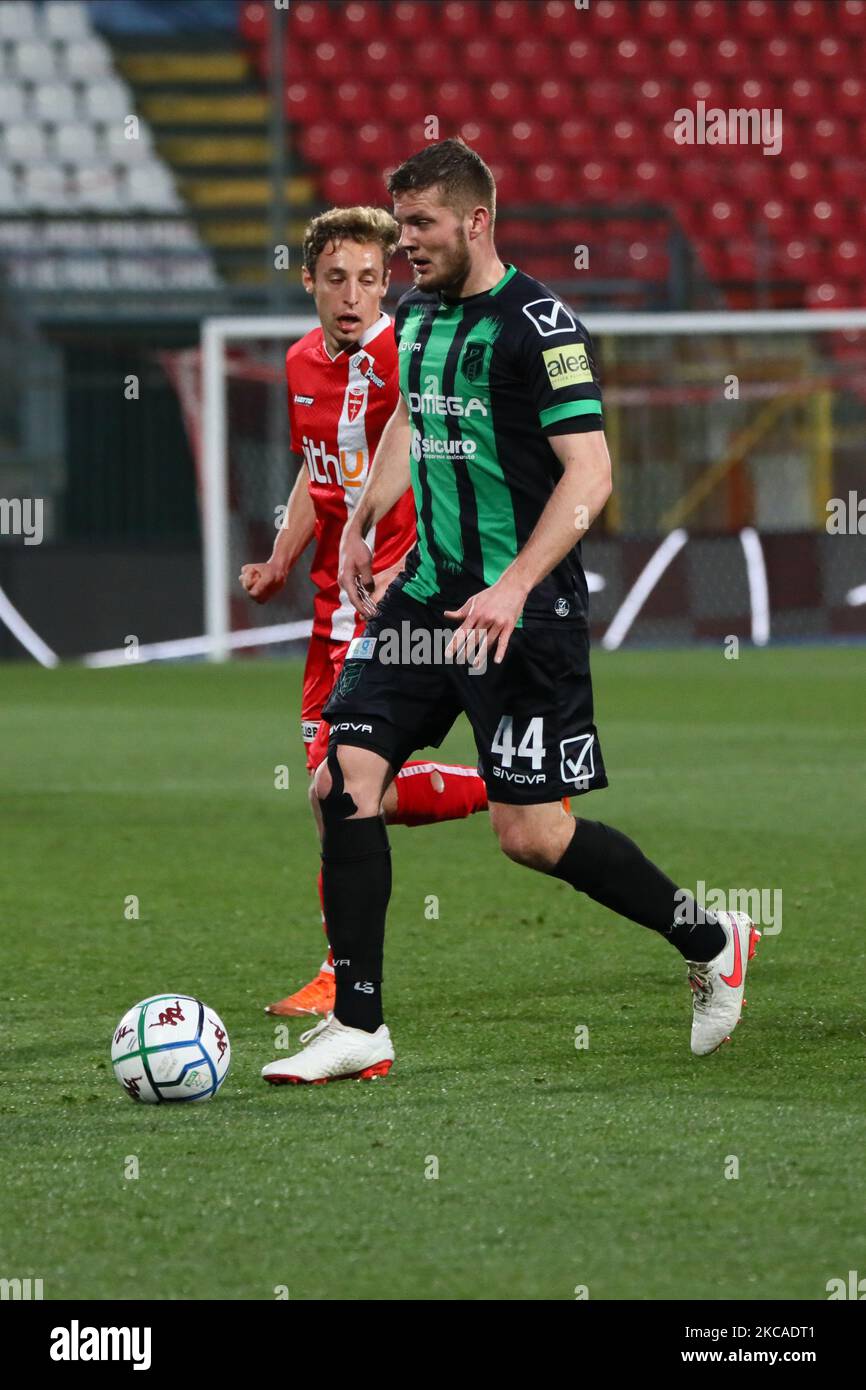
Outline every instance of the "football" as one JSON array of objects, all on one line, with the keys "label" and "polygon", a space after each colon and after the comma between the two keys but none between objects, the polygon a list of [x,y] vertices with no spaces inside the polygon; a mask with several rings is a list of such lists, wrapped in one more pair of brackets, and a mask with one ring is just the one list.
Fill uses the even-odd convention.
[{"label": "football", "polygon": [[199,999],[182,994],[164,994],[148,998],[136,1004],[125,1013],[114,1031],[111,1046],[111,1059],[116,1079],[131,1099],[145,1103],[200,1101],[210,1099],[222,1085],[230,1066],[231,1050],[227,1032],[219,1016]]}]

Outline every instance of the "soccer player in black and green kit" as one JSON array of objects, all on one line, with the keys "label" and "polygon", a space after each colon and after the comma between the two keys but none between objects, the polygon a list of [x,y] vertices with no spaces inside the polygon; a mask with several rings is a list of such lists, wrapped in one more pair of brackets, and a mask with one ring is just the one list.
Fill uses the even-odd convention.
[{"label": "soccer player in black and green kit", "polygon": [[[586,589],[579,542],[612,490],[598,379],[589,336],[568,307],[544,285],[499,259],[494,246],[495,184],[487,165],[460,140],[448,139],[412,155],[387,181],[416,284],[399,302],[395,326],[400,362],[401,399],[381,438],[367,484],[342,537],[340,583],[369,620],[363,637],[355,639],[324,715],[332,725],[329,752],[314,785],[322,824],[324,897],[337,981],[335,1012],[308,1034],[301,1052],[264,1068],[268,1081],[311,1082],[386,1074],[395,1056],[382,1011],[383,943],[391,880],[390,850],[380,808],[383,790],[415,749],[441,743],[460,711],[470,720],[489,797],[491,822],[502,850],[514,861],[558,878],[665,939],[686,958],[694,999],[691,1047],[698,1056],[715,1051],[740,1020],[745,972],[758,935],[746,913],[705,912],[617,829],[565,813],[562,801],[608,784],[593,715]],[[366,596],[372,579],[366,535],[405,489],[411,475],[417,510],[417,546],[375,611]],[[435,660],[443,628],[451,660]],[[412,634],[395,658],[394,635]],[[413,662],[413,652],[434,652],[435,657]]]}]

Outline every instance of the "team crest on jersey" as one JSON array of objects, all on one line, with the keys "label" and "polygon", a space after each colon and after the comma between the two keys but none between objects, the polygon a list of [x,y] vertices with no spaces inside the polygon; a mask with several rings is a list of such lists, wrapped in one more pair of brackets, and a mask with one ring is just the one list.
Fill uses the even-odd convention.
[{"label": "team crest on jersey", "polygon": [[485,362],[485,356],[488,344],[481,342],[470,342],[465,347],[462,360],[462,373],[468,382],[474,382],[482,373]]},{"label": "team crest on jersey", "polygon": [[363,409],[366,397],[366,392],[361,387],[351,387],[348,392],[347,407],[348,420],[350,424],[356,419]]},{"label": "team crest on jersey", "polygon": [[352,662],[346,662],[340,675],[334,692],[339,696],[349,695],[357,685],[364,668],[360,661],[353,660]]}]

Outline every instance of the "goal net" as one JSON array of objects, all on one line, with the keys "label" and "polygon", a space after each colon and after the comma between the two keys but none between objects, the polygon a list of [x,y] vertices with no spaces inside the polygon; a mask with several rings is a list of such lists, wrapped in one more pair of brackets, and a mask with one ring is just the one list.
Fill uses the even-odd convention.
[{"label": "goal net", "polygon": [[[866,310],[657,314],[586,314],[601,373],[606,430],[614,467],[614,494],[583,545],[590,585],[593,639],[607,647],[717,642],[731,636],[752,642],[852,640],[866,636],[866,487],[862,460],[866,409]],[[288,346],[316,325],[313,317],[211,318],[203,323],[200,351],[170,355],[170,366],[199,463],[207,631],[199,649],[220,660],[235,650],[281,653],[308,634],[312,597],[306,566],[299,567],[283,594],[263,608],[249,602],[237,582],[241,564],[268,557],[291,485],[283,360]]]}]

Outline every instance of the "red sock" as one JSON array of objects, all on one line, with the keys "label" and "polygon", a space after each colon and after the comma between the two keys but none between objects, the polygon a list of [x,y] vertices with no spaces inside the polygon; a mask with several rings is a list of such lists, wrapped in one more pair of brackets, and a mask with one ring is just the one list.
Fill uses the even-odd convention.
[{"label": "red sock", "polygon": [[[323,891],[323,877],[321,868],[320,868],[317,880],[318,891],[321,908],[322,927],[327,939],[327,925],[325,917]],[[333,967],[334,962],[332,950],[329,943],[326,961],[327,965]]]},{"label": "red sock", "polygon": [[[487,809],[487,794],[484,782],[474,767],[418,761],[406,763],[398,772],[394,782],[398,805],[392,823],[407,825],[419,825],[464,818],[476,812]],[[443,789],[438,790],[434,782]]]}]

